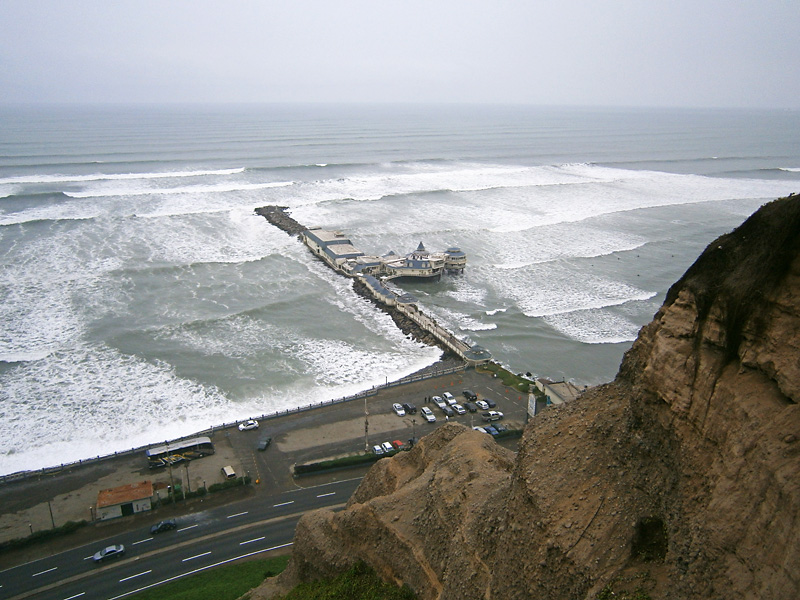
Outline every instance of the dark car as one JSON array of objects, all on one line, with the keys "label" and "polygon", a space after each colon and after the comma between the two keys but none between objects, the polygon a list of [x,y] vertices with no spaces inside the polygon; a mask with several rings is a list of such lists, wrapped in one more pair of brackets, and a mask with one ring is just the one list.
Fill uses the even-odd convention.
[{"label": "dark car", "polygon": [[176,521],[173,519],[167,519],[160,522],[150,528],[150,533],[154,535],[155,534],[167,531],[176,529],[177,527]]},{"label": "dark car", "polygon": [[407,414],[414,414],[418,411],[417,410],[415,405],[410,403],[404,403],[402,405]]},{"label": "dark car", "polygon": [[477,400],[477,394],[470,390],[464,390],[463,393],[464,397],[469,401],[473,401]]},{"label": "dark car", "polygon": [[502,424],[496,424],[492,426],[495,428],[498,433],[502,433],[508,431],[508,427],[506,425]]},{"label": "dark car", "polygon": [[453,409],[449,406],[445,406],[440,410],[448,417],[454,417],[455,413]]},{"label": "dark car", "polygon": [[122,557],[125,553],[125,547],[120,544],[114,544],[106,547],[94,554],[92,558],[95,563],[100,563],[110,559]]},{"label": "dark car", "polygon": [[496,403],[492,400],[488,398],[485,398],[484,400],[491,410],[492,409],[496,407]]},{"label": "dark car", "polygon": [[498,431],[494,426],[490,425],[485,425],[484,428],[486,432],[493,436],[497,436],[499,432]]},{"label": "dark car", "polygon": [[271,442],[271,437],[267,437],[260,440],[259,441],[257,445],[257,449],[260,451],[263,451],[267,449]]},{"label": "dark car", "polygon": [[466,402],[462,405],[466,410],[472,413],[473,413],[477,412],[477,407],[474,403],[470,402]]}]

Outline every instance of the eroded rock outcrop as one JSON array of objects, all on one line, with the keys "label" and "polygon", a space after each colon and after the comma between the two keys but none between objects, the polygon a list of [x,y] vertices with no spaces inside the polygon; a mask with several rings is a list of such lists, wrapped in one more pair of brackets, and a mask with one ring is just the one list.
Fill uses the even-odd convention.
[{"label": "eroded rock outcrop", "polygon": [[371,565],[385,580],[408,584],[422,599],[519,598],[595,598],[606,586],[619,592],[641,588],[653,598],[793,599],[800,596],[800,335],[800,198],[792,197],[767,204],[737,230],[716,240],[668,293],[665,303],[626,355],[615,382],[592,389],[569,405],[540,414],[528,424],[516,456],[496,445],[489,437],[451,423],[428,436],[411,452],[377,462],[342,512],[318,511],[301,519],[288,571],[255,593],[259,599],[302,580],[333,575],[359,559]]}]

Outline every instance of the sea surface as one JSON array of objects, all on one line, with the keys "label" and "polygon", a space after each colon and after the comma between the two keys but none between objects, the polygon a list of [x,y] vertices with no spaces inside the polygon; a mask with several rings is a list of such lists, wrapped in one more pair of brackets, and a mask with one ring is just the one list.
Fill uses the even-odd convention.
[{"label": "sea surface", "polygon": [[0,474],[36,469],[159,442],[223,423],[348,395],[402,377],[438,360],[440,351],[406,338],[387,316],[351,291],[349,282],[320,264],[299,242],[253,213],[263,205],[286,205],[299,223],[344,231],[358,248],[370,254],[411,253],[421,241],[431,252],[457,246],[468,254],[467,272],[432,283],[397,284],[417,297],[422,308],[463,339],[484,346],[509,370],[591,385],[611,380],[641,326],[650,321],[670,287],[714,238],[736,227],[763,203],[800,190],[800,113],[793,111],[673,110],[505,107],[311,106],[5,107],[0,115]]}]

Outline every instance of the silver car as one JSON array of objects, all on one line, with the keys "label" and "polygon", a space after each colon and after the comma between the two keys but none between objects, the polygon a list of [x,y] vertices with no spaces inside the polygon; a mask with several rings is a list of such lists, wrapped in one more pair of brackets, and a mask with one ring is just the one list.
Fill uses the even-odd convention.
[{"label": "silver car", "polygon": [[124,545],[119,544],[114,544],[106,547],[94,554],[92,558],[95,563],[100,563],[106,560],[122,557],[126,551]]}]

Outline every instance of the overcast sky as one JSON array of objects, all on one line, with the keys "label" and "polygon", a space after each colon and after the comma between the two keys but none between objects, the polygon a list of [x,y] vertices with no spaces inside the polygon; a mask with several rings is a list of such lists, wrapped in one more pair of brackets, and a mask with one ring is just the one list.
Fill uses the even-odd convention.
[{"label": "overcast sky", "polygon": [[147,0],[0,0],[0,102],[115,102],[444,102],[582,105],[800,108],[800,0],[420,0],[151,1]]}]

